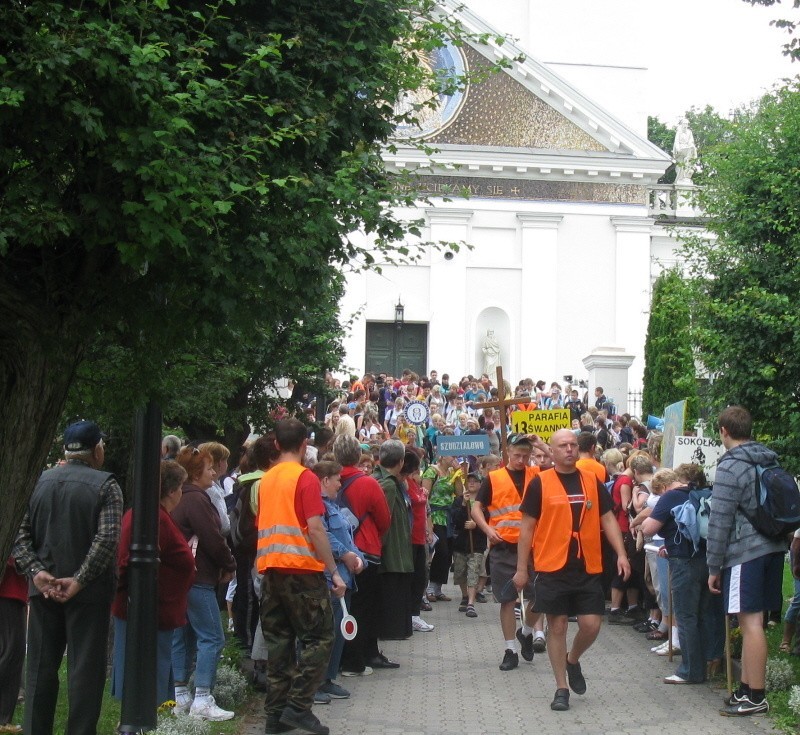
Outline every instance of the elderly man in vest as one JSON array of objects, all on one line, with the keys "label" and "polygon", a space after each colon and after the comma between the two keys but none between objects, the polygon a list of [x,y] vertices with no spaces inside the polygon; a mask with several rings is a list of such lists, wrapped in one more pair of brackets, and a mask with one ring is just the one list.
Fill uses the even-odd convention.
[{"label": "elderly man in vest", "polygon": [[[490,544],[489,561],[493,595],[500,604],[500,618],[504,641],[504,656],[499,668],[504,672],[518,667],[519,659],[515,637],[520,641],[523,658],[530,662],[534,656],[534,643],[544,642],[543,635],[538,641],[533,641],[533,629],[539,616],[526,609],[521,631],[516,631],[515,607],[518,597],[518,592],[512,581],[517,566],[517,549],[521,520],[520,503],[526,487],[539,472],[539,467],[529,465],[534,445],[549,450],[538,438],[522,434],[510,434],[507,441],[508,462],[506,466],[491,472],[483,481],[472,507],[472,518],[486,535]],[[525,590],[526,604],[532,600],[533,587],[531,583],[523,586]],[[530,558],[530,539],[526,557]]]},{"label": "elderly man in vest", "polygon": [[103,436],[95,422],[81,421],[67,427],[64,432],[65,463],[43,472],[33,492],[14,547],[17,568],[31,580],[27,656],[27,672],[24,732],[38,735],[52,732],[59,685],[58,675],[66,647],[69,651],[68,683],[69,707],[67,730],[71,735],[92,735],[96,732],[105,683],[107,641],[111,602],[115,591],[115,564],[123,502],[122,493],[113,475],[100,471],[105,458]]},{"label": "elderly man in vest", "polygon": [[[311,710],[315,693],[324,680],[334,638],[331,600],[324,572],[328,570],[334,595],[344,596],[346,586],[337,570],[323,521],[324,510],[319,479],[302,464],[307,442],[305,425],[295,419],[286,419],[276,423],[275,440],[280,454],[276,463],[262,478],[259,485],[257,568],[263,579],[261,586],[261,624],[268,651],[267,695],[265,701],[266,733],[282,733],[295,729],[319,735],[328,735],[329,728],[321,724]],[[302,643],[299,656],[295,641]]]},{"label": "elderly man in vest", "polygon": [[[623,544],[622,535],[613,513],[613,504],[605,488],[591,471],[576,468],[578,446],[575,434],[566,428],[553,434],[550,443],[554,467],[544,471],[530,482],[521,505],[522,519],[519,539],[517,569],[512,581],[518,590],[529,584],[530,546],[533,540],[534,590],[534,611],[546,614],[549,631],[548,652],[558,688],[550,708],[559,712],[569,708],[569,687],[577,694],[585,694],[586,686],[579,660],[597,637],[605,610],[605,601],[600,578],[602,571],[601,529],[616,552],[618,573],[626,579],[630,574],[630,566]],[[568,652],[566,638],[569,616],[577,616],[578,631]]]}]

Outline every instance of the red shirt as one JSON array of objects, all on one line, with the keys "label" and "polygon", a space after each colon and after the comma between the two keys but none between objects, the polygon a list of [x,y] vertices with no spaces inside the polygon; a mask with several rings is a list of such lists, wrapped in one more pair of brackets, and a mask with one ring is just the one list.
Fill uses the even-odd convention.
[{"label": "red shirt", "polygon": [[625,485],[629,485],[632,492],[633,484],[632,478],[622,474],[615,480],[611,494],[615,510],[615,514],[622,533],[629,532],[630,528],[628,513],[626,508],[622,507],[621,488]]},{"label": "red shirt", "polygon": [[427,517],[427,498],[423,489],[412,477],[407,478],[408,492],[411,503],[412,511],[412,520],[411,543],[415,545],[423,545],[426,543]]},{"label": "red shirt", "polygon": [[[195,579],[195,560],[188,544],[183,535],[165,509],[159,505],[159,532],[158,536],[159,550],[158,585],[158,630],[171,630],[185,625],[189,591]],[[128,510],[123,516],[117,558],[119,573],[117,592],[111,608],[113,616],[122,619],[127,619],[129,550],[132,532],[132,511]]]},{"label": "red shirt", "polygon": [[[382,550],[382,538],[391,524],[391,516],[384,491],[376,480],[368,475],[354,480],[346,489],[347,502],[353,513],[361,521],[354,535],[355,544],[362,552],[380,557]],[[354,466],[343,467],[341,474],[342,482],[353,475],[362,471]]]},{"label": "red shirt", "polygon": [[14,558],[10,556],[7,561],[5,573],[0,584],[0,598],[17,600],[23,603],[27,603],[28,599],[28,582],[26,577],[17,572]]},{"label": "red shirt", "polygon": [[316,516],[324,516],[325,510],[321,495],[321,485],[318,477],[310,470],[306,469],[298,478],[295,495],[295,512],[302,525],[306,526],[309,518]]}]

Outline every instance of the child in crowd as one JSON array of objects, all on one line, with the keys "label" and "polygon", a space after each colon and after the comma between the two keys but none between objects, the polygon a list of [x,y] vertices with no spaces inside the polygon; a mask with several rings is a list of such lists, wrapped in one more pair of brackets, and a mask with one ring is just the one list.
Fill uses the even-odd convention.
[{"label": "child in crowd", "polygon": [[467,617],[476,618],[475,604],[477,595],[482,594],[486,579],[483,575],[483,556],[488,544],[486,536],[471,518],[471,507],[481,483],[480,476],[476,473],[469,473],[463,494],[453,500],[453,522],[455,534],[453,542],[454,583],[461,587],[462,597],[459,612],[465,612]]}]

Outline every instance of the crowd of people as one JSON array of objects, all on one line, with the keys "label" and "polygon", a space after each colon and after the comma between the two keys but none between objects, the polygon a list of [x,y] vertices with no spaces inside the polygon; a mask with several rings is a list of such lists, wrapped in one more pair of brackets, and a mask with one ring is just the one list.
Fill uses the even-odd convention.
[{"label": "crowd of people", "polygon": [[[707,483],[701,466],[661,467],[661,436],[618,409],[597,386],[592,403],[574,387],[523,379],[517,387],[494,386],[487,375],[453,382],[433,371],[422,378],[406,370],[401,377],[367,375],[339,385],[333,378],[324,424],[282,418],[269,433],[246,444],[234,463],[227,448],[218,442],[184,445],[175,435],[163,438],[160,482],[157,673],[157,702],[175,700],[174,712],[217,722],[235,714],[216,705],[213,692],[225,635],[220,609],[227,609],[228,627],[253,662],[254,682],[266,690],[266,732],[328,733],[311,706],[351,696],[341,681],[399,667],[380,649],[380,641],[406,639],[435,630],[423,615],[437,605],[455,604],[467,618],[498,615],[504,673],[547,651],[557,686],[551,709],[569,710],[569,694],[587,691],[579,660],[597,637],[602,623],[630,626],[653,644],[653,654],[680,656],[680,663],[665,684],[697,684],[718,670],[723,653],[725,614],[736,614],[745,641],[742,681],[721,711],[732,716],[765,712],[763,611],[781,610],[780,583],[786,540],[765,537],[750,521],[756,466],[775,463],[775,454],[752,439],[748,411],[731,406],[718,419],[726,453],[718,465],[707,537],[693,539],[681,532],[673,511]],[[83,420],[64,430],[65,460],[42,475],[30,501],[0,592],[0,603],[10,610],[1,635],[15,643],[0,680],[0,731],[10,732],[26,641],[25,604],[29,603],[24,728],[27,733],[52,733],[60,660],[69,646],[70,733],[94,733],[105,683],[106,634],[113,623],[112,695],[123,696],[132,515],[113,476],[102,471],[105,439],[95,423]],[[536,411],[541,408],[568,408],[571,425],[548,438],[512,432],[501,448],[500,424],[510,427],[512,410]],[[487,435],[489,455],[455,457],[438,450],[438,436]],[[348,612],[357,622],[356,636],[345,635],[340,623]],[[409,421],[408,402],[422,402],[428,410]],[[497,398],[517,397],[519,408],[498,408]],[[452,601],[444,587],[452,580],[461,597]],[[577,634],[567,648],[569,620],[577,621]],[[297,411],[316,413],[311,401]]]}]

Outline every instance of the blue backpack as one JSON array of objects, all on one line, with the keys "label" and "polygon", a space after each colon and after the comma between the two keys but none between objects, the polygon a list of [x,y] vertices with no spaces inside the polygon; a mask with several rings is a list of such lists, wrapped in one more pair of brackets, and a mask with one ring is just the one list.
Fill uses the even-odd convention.
[{"label": "blue backpack", "polygon": [[[683,503],[671,509],[671,513],[678,528],[679,533],[692,543],[695,554],[699,551],[702,543],[708,536],[708,523],[711,510],[711,488],[690,488],[687,500]],[[676,542],[680,540],[676,538]]]},{"label": "blue backpack", "polygon": [[785,470],[776,464],[765,467],[751,463],[755,466],[757,475],[755,491],[757,504],[755,514],[743,512],[755,529],[764,536],[775,539],[782,538],[800,527],[800,491],[794,478]]}]

